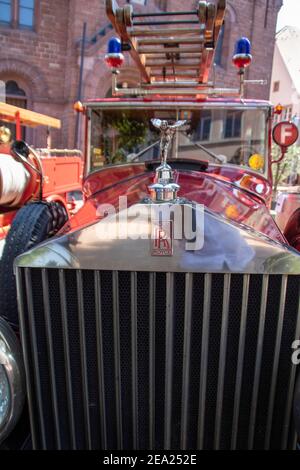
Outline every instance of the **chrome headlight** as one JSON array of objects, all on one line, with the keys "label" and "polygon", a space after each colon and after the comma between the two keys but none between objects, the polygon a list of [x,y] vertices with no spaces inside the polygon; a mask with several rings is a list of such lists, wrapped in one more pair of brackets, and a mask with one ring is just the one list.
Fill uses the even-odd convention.
[{"label": "chrome headlight", "polygon": [[8,379],[4,368],[1,364],[0,367],[0,430],[2,426],[6,421],[8,416],[10,403],[11,401],[10,393],[10,389]]},{"label": "chrome headlight", "polygon": [[19,419],[23,406],[25,397],[24,376],[24,372],[22,356],[19,343],[13,331],[4,319],[0,317],[0,443],[5,439],[12,430]]}]

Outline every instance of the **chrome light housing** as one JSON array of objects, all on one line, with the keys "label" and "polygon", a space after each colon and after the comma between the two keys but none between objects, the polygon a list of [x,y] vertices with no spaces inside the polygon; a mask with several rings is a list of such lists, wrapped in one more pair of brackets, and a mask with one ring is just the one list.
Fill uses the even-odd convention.
[{"label": "chrome light housing", "polygon": [[0,444],[6,438],[13,429],[19,418],[24,404],[25,396],[25,380],[24,369],[20,345],[13,331],[4,319],[0,317]]}]

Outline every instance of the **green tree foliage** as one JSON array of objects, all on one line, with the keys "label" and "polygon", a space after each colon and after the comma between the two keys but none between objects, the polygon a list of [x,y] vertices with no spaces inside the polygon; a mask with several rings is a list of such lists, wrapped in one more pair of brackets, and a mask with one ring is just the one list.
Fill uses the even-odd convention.
[{"label": "green tree foliage", "polygon": [[[287,180],[294,176],[296,180],[297,175],[300,175],[300,146],[295,145],[289,148],[283,159],[280,163],[272,165],[273,177],[273,189],[275,193],[279,185],[293,184]],[[274,145],[272,154],[275,161],[281,157],[281,152],[280,148],[276,145]]]},{"label": "green tree foliage", "polygon": [[[132,119],[124,113],[123,113],[117,117],[113,116],[108,120],[107,124],[115,131],[116,135],[115,137],[116,151],[111,154],[111,159],[110,163],[120,163],[126,161],[126,156],[130,153],[137,150],[140,145],[144,144],[147,134],[147,128],[148,130],[146,119],[142,120],[138,120]],[[106,141],[107,145],[111,145],[109,141]]]}]

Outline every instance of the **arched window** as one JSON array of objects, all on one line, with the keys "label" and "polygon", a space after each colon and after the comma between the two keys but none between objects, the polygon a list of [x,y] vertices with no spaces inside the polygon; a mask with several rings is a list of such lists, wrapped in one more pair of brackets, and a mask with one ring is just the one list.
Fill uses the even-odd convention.
[{"label": "arched window", "polygon": [[[20,88],[16,81],[12,80],[8,80],[5,84],[6,103],[15,106],[22,108],[27,108],[27,99],[26,94],[24,90]],[[0,123],[0,125],[4,125],[10,128],[12,134],[13,140],[15,137],[15,124]],[[26,129],[23,126],[22,131],[22,139],[25,140]]]},{"label": "arched window", "polygon": [[16,81],[12,80],[8,80],[5,85],[6,97],[6,102],[10,104],[24,108],[26,108],[26,94],[24,90],[20,88]]}]

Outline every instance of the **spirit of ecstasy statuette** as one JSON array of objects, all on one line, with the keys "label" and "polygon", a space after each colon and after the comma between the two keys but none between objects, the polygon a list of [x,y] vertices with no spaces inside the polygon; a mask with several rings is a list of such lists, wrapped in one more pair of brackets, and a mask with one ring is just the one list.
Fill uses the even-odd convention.
[{"label": "spirit of ecstasy statuette", "polygon": [[160,130],[161,136],[160,146],[161,156],[160,154],[161,164],[156,170],[155,182],[149,188],[153,201],[158,202],[168,202],[176,200],[178,191],[180,188],[174,181],[173,176],[173,172],[171,168],[167,163],[168,151],[176,130],[186,124],[186,121],[182,120],[176,122],[172,124],[165,120],[153,119],[151,121],[154,127]]},{"label": "spirit of ecstasy statuette", "polygon": [[162,164],[167,162],[167,156],[170,145],[176,130],[186,124],[185,120],[178,121],[173,124],[169,124],[168,121],[164,120],[156,119],[152,119],[151,121],[154,127],[160,130],[161,136],[160,146],[161,154],[161,162]]}]

